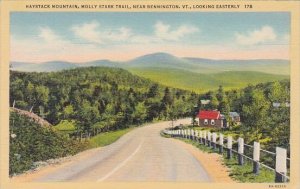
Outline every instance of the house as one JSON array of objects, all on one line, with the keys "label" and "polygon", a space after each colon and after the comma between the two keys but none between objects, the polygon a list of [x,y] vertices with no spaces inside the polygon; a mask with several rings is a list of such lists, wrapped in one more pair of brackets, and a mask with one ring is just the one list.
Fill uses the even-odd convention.
[{"label": "house", "polygon": [[223,128],[227,126],[226,120],[224,115],[221,114],[220,111],[214,110],[201,110],[198,115],[199,121],[199,126],[206,127],[216,127]]},{"label": "house", "polygon": [[231,121],[239,124],[240,122],[240,115],[236,112],[229,112],[229,115],[231,119]]}]

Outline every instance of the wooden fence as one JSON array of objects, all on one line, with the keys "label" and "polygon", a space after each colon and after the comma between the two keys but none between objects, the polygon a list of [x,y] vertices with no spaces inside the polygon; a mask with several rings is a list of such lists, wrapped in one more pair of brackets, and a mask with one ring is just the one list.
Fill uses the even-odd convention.
[{"label": "wooden fence", "polygon": [[[238,138],[237,141],[232,138],[232,136],[227,136],[227,137],[220,133],[205,131],[189,129],[180,129],[176,130],[170,129],[163,130],[164,134],[170,135],[172,137],[177,137],[184,138],[196,141],[203,145],[206,145],[211,148],[215,151],[223,154],[225,149],[227,159],[233,158],[233,154],[237,155],[238,163],[241,167],[245,164],[245,160],[249,160],[253,165],[253,173],[257,175],[259,174],[260,167],[264,167],[275,172],[275,183],[289,182],[290,178],[287,174],[287,164],[290,160],[287,156],[287,150],[280,147],[276,147],[276,152],[271,152],[260,148],[260,142],[255,142],[251,145],[245,144],[243,138]],[[262,153],[266,153],[272,156],[273,163],[275,162],[274,166],[267,165],[261,161],[261,157],[260,157]]]}]

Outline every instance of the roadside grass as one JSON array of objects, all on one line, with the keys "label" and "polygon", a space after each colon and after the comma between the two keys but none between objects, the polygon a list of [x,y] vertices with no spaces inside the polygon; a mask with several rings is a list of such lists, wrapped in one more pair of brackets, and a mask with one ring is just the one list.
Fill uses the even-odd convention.
[{"label": "roadside grass", "polygon": [[141,127],[146,126],[149,124],[160,122],[159,120],[154,120],[150,122],[146,122],[140,125],[130,125],[129,128],[112,131],[110,131],[103,133],[99,133],[98,135],[91,137],[91,139],[89,141],[89,148],[93,148],[102,147],[110,144],[118,140],[120,137],[134,129],[137,128]]},{"label": "roadside grass", "polygon": [[[260,167],[260,171],[258,176],[252,172],[253,166],[251,161],[245,159],[245,164],[242,166],[238,164],[238,160],[236,155],[235,153],[232,159],[227,159],[226,155],[226,151],[224,148],[224,151],[222,155],[222,163],[229,168],[229,176],[234,180],[241,183],[274,183],[275,177],[275,173],[272,171],[263,167]],[[196,147],[200,150],[206,153],[219,153],[217,148],[215,152],[214,149],[206,145],[201,144],[198,142],[191,140],[183,138],[175,138],[182,141],[195,146]]]},{"label": "roadside grass", "polygon": [[233,157],[232,159],[227,159],[223,154],[223,161],[226,166],[230,167],[230,172],[229,176],[230,176],[235,180],[239,182],[246,183],[271,183],[275,181],[275,173],[272,171],[261,167],[258,175],[256,175],[252,172],[253,164],[248,161],[247,160],[243,166],[238,165],[238,162],[237,157]]},{"label": "roadside grass", "polygon": [[114,142],[119,139],[119,138],[133,129],[135,128],[133,127],[125,129],[122,130],[112,131],[111,131],[99,134],[95,136],[90,139],[90,147],[93,148],[105,146],[110,144]]}]

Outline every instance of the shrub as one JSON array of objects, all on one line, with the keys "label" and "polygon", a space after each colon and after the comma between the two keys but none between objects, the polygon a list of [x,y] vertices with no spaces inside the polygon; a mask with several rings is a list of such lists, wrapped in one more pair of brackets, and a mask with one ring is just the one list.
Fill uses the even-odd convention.
[{"label": "shrub", "polygon": [[20,173],[31,168],[34,162],[43,161],[54,158],[62,157],[75,154],[87,148],[88,145],[87,142],[81,142],[70,139],[67,135],[59,133],[54,129],[50,127],[44,127],[34,122],[30,119],[25,116],[17,114],[16,112],[10,112],[10,140],[9,165],[10,163],[9,174],[11,175],[15,173]]}]

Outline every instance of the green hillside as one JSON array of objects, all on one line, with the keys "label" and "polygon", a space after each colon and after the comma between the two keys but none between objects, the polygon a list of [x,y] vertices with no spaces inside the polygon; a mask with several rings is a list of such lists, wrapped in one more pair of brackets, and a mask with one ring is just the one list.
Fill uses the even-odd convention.
[{"label": "green hillside", "polygon": [[173,87],[189,90],[197,92],[205,92],[205,91],[217,89],[220,84],[226,89],[241,88],[246,86],[249,84],[255,84],[272,81],[280,80],[290,78],[286,75],[281,75],[269,74],[260,72],[248,71],[230,71],[218,73],[209,74],[205,74],[186,71],[177,69],[157,68],[132,68],[128,70],[135,74],[152,80],[168,86]]},{"label": "green hillside", "polygon": [[[57,125],[59,130],[71,130],[73,124],[75,124],[76,131],[84,132],[89,135],[94,135],[106,131],[126,128],[132,125],[137,125],[154,120],[169,119],[174,116],[179,117],[184,117],[189,114],[189,110],[197,100],[197,96],[189,91],[182,90],[160,85],[157,83],[141,77],[134,75],[123,69],[118,68],[96,67],[88,67],[49,73],[23,72],[12,71],[10,75],[10,101],[12,107],[14,102],[15,107],[24,110],[29,110],[31,107],[33,112],[43,117],[53,125]],[[180,112],[170,111],[171,107],[180,107]],[[79,132],[75,133],[79,136]]]},{"label": "green hillside", "polygon": [[10,111],[10,135],[9,166],[9,174],[20,173],[31,168],[35,167],[35,162],[41,161],[45,161],[52,158],[57,158],[75,154],[87,148],[87,143],[74,140],[72,140],[66,135],[61,134],[51,127],[39,125],[33,118],[28,115],[24,115],[12,109]]}]

